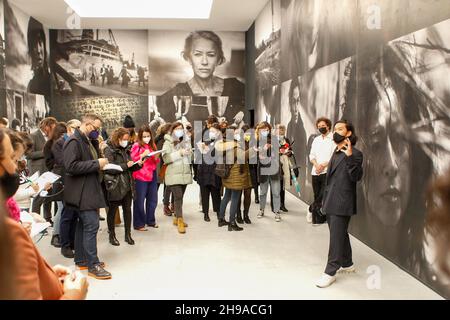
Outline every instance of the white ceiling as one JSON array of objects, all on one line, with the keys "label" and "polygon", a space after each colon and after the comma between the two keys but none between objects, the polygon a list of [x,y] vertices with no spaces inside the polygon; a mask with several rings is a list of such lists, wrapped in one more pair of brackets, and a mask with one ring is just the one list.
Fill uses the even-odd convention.
[{"label": "white ceiling", "polygon": [[[214,0],[210,18],[209,20],[184,20],[162,19],[100,19],[96,18],[85,19],[81,19],[81,28],[110,29],[148,29],[171,30],[198,30],[202,29],[220,31],[247,31],[264,7],[268,0]],[[8,0],[12,3],[50,28],[61,29],[67,29],[67,21],[71,15],[67,13],[67,6],[64,0]],[[126,6],[127,1],[123,0]]]}]

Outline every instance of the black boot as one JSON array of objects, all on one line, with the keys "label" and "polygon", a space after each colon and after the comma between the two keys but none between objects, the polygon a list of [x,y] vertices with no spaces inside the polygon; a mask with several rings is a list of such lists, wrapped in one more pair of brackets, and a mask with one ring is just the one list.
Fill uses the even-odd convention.
[{"label": "black boot", "polygon": [[135,243],[135,242],[131,237],[131,232],[126,232],[125,237],[125,241],[130,245],[134,245]]},{"label": "black boot", "polygon": [[204,221],[209,222],[210,222],[210,218],[207,212],[206,214],[205,212],[204,217]]},{"label": "black boot", "polygon": [[228,226],[228,231],[242,231],[243,229],[243,228],[238,226],[236,222],[232,222],[234,223],[230,223]]},{"label": "black boot", "polygon": [[109,241],[111,245],[116,246],[120,246],[120,244],[115,235],[115,231],[109,231]]},{"label": "black boot", "polygon": [[52,245],[57,248],[61,248],[60,238],[59,235],[53,235],[51,241],[51,245]]},{"label": "black boot", "polygon": [[218,226],[221,227],[226,226],[230,224],[224,219],[220,219],[219,217]]},{"label": "black boot", "polygon": [[74,254],[73,250],[69,247],[62,247],[61,250],[61,254],[66,258],[73,259],[75,255]]},{"label": "black boot", "polygon": [[280,210],[284,212],[288,212],[288,209],[286,209],[285,204],[285,191],[283,188],[280,193],[280,201],[281,203]]},{"label": "black boot", "polygon": [[242,218],[241,211],[239,210],[236,215],[236,222],[240,224],[243,224],[244,222]]},{"label": "black boot", "polygon": [[250,219],[249,218],[248,212],[244,212],[244,221],[246,224],[250,224],[252,223]]}]

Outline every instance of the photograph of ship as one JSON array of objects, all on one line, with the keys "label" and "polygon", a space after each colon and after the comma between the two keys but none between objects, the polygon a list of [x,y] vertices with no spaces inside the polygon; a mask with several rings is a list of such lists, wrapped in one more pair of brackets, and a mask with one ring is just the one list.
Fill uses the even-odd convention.
[{"label": "photograph of ship", "polygon": [[81,30],[50,30],[51,49],[51,67],[53,79],[54,92],[58,95],[91,96],[116,96],[147,95],[148,91],[147,38],[147,30],[102,30],[85,29]]},{"label": "photograph of ship", "polygon": [[281,7],[280,0],[271,0],[261,13],[255,23],[255,39],[256,55],[257,57],[255,61],[258,87],[262,89],[266,89],[271,87],[280,83],[280,77],[281,67],[280,63],[281,41]]}]

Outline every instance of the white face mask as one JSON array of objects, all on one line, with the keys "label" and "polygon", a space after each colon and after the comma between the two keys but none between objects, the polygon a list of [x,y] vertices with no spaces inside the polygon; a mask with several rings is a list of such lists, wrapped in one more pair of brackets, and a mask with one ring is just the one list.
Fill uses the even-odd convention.
[{"label": "white face mask", "polygon": [[240,141],[241,139],[241,138],[240,134],[236,134],[235,133],[234,138],[236,141]]},{"label": "white face mask", "polygon": [[128,141],[122,141],[121,140],[120,145],[122,148],[126,148],[128,145]]},{"label": "white face mask", "polygon": [[209,135],[209,139],[211,140],[215,140],[216,139],[216,135],[215,132],[211,132],[210,130]]},{"label": "white face mask", "polygon": [[146,144],[150,144],[148,143],[152,140],[151,139],[150,137],[145,137],[147,138],[143,138],[143,142]]}]

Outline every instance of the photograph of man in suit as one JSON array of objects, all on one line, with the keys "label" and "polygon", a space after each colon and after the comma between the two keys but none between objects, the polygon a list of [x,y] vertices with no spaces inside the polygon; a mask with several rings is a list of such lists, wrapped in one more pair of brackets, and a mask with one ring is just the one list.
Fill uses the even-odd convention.
[{"label": "photograph of man in suit", "polygon": [[[47,117],[42,120],[39,125],[39,129],[30,135],[33,142],[33,147],[30,153],[27,157],[29,165],[30,175],[33,175],[34,173],[39,171],[40,176],[47,171],[43,150],[47,140],[51,138],[54,129],[57,123],[56,119],[52,117]],[[43,203],[44,205],[44,218],[49,222],[51,222],[51,202],[44,203],[45,198],[40,198],[42,197],[38,196],[34,200],[32,206],[32,212],[40,214],[40,210]]]},{"label": "photograph of man in suit", "polygon": [[354,126],[349,122],[345,120],[341,120],[335,123],[333,139],[337,146],[330,161],[327,176],[322,208],[323,213],[327,215],[327,221],[330,232],[330,240],[328,258],[328,262],[324,273],[315,285],[320,288],[328,287],[336,281],[336,272],[350,273],[356,271],[352,259],[352,251],[348,231],[351,216],[357,214],[356,195],[356,186],[363,176],[363,155],[361,151],[354,147],[357,141]]}]

